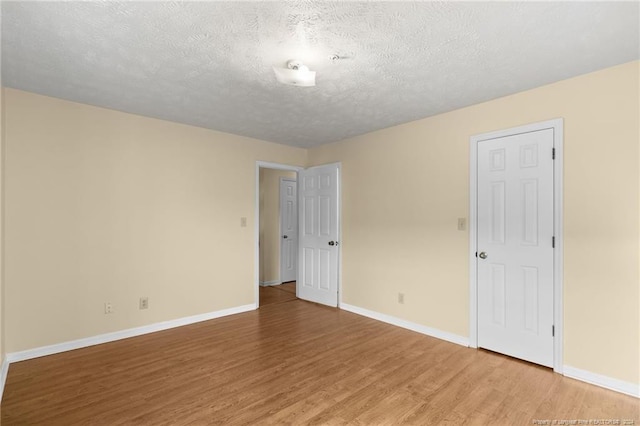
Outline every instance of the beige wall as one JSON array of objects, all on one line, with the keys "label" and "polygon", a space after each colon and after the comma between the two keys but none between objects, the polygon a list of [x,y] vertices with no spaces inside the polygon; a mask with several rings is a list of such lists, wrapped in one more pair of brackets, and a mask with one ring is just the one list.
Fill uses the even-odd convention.
[{"label": "beige wall", "polygon": [[[564,364],[633,383],[639,383],[640,337],[639,220],[639,161],[640,129],[639,62],[633,62],[496,100],[312,149],[309,153],[310,164],[342,161],[343,298],[346,303],[387,314],[463,336],[468,336],[468,232],[457,231],[457,218],[469,216],[469,139],[472,135],[560,117],[564,118],[565,139],[564,236],[565,247],[564,292]],[[405,292],[405,305],[397,304],[397,292]]]},{"label": "beige wall", "polygon": [[[305,150],[55,99],[6,88],[5,94],[6,190],[5,266],[6,294],[6,352],[13,352],[162,321],[254,303],[254,242],[255,164],[259,160],[303,166],[307,159]],[[149,296],[149,310],[137,310],[140,296]],[[104,315],[105,301],[113,303],[116,313]],[[240,227],[240,217],[248,217],[247,228]]]},{"label": "beige wall", "polygon": [[280,234],[279,230],[280,222],[280,178],[283,177],[295,179],[297,173],[289,171],[261,168],[260,171],[260,283],[267,283],[280,282]]}]

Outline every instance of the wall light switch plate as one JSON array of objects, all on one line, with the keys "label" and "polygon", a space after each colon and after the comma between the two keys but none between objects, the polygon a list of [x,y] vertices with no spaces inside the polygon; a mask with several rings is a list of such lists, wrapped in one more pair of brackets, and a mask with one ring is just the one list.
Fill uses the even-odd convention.
[{"label": "wall light switch plate", "polygon": [[149,307],[149,301],[148,297],[141,297],[139,300],[139,309],[141,310],[150,308]]},{"label": "wall light switch plate", "polygon": [[243,227],[247,227],[247,218],[245,217],[241,217],[240,220],[240,226]]},{"label": "wall light switch plate", "polygon": [[458,218],[457,227],[458,231],[462,231],[466,230],[466,218]]}]

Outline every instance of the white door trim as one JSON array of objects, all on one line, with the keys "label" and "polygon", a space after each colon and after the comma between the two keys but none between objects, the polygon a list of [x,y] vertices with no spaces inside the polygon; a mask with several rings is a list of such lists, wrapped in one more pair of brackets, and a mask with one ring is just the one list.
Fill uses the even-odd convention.
[{"label": "white door trim", "polygon": [[342,281],[342,273],[343,269],[342,256],[343,251],[342,248],[343,244],[342,231],[342,198],[341,200],[342,192],[342,177],[341,162],[337,162],[338,178],[337,204],[338,216],[338,240],[339,244],[338,255],[338,296],[337,307],[340,309],[343,303],[342,297],[343,293]]},{"label": "white door trim", "polygon": [[470,140],[470,169],[469,177],[470,181],[469,244],[469,292],[470,296],[469,313],[469,347],[478,347],[477,320],[478,313],[477,302],[477,260],[476,256],[477,246],[477,149],[478,143],[485,140],[531,132],[550,128],[554,130],[554,137],[555,159],[553,166],[554,176],[554,231],[555,239],[554,262],[554,324],[555,328],[554,341],[554,371],[562,374],[563,368],[563,244],[563,118],[546,121],[472,136]]},{"label": "white door trim", "polygon": [[283,170],[299,172],[299,171],[305,169],[302,167],[289,165],[285,164],[261,161],[256,161],[255,172],[255,195],[254,204],[255,208],[254,215],[254,291],[255,309],[259,308],[259,271],[260,267],[259,258],[259,245],[260,209],[259,211],[260,199],[260,168],[265,168]]},{"label": "white door trim", "polygon": [[[280,241],[279,249],[280,267],[280,283],[284,282],[283,278],[284,274],[283,272],[284,268],[282,236],[283,233],[282,228],[282,209],[279,208],[279,213],[278,222]],[[282,182],[287,181],[292,182],[296,182],[297,186],[297,178],[280,177],[279,182],[279,188],[281,190]],[[282,206],[282,193],[280,190],[279,195],[279,206]],[[298,215],[297,204],[297,199],[296,201],[296,209],[295,214]],[[296,264],[296,279],[297,277],[297,269],[298,269]],[[297,257],[297,244],[296,246],[296,259]]]}]

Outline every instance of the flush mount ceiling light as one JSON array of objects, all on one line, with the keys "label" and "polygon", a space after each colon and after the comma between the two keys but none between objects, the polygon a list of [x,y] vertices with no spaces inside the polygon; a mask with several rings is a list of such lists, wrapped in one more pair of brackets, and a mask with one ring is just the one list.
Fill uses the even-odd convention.
[{"label": "flush mount ceiling light", "polygon": [[281,68],[273,67],[277,79],[280,83],[297,86],[306,87],[310,87],[315,86],[315,78],[316,72],[312,71],[299,60],[290,60],[287,64],[287,68]]}]

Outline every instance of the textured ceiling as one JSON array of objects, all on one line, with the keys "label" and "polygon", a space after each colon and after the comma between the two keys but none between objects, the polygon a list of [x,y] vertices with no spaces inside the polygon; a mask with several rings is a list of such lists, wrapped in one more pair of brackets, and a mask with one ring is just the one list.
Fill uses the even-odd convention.
[{"label": "textured ceiling", "polygon": [[[443,112],[640,58],[639,3],[521,2],[337,2],[315,1],[259,2],[2,2],[2,78],[5,86],[104,107],[302,147],[318,145]],[[317,75],[317,87],[307,88],[279,85],[271,68],[295,58],[303,60]],[[332,63],[327,57],[335,53],[342,58]]]}]

